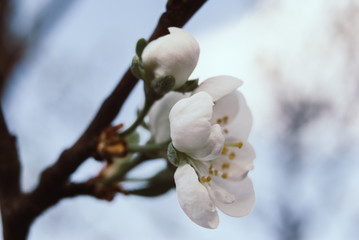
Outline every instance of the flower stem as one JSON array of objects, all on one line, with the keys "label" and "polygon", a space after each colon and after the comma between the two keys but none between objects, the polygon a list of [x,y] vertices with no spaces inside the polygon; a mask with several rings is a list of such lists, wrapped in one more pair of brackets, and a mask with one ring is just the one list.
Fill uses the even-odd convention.
[{"label": "flower stem", "polygon": [[129,145],[127,146],[127,150],[130,152],[136,152],[145,153],[147,152],[160,150],[167,149],[168,145],[171,142],[162,142],[164,143],[148,144],[143,146],[133,145]]},{"label": "flower stem", "polygon": [[151,99],[146,99],[145,104],[143,109],[138,116],[135,122],[127,129],[121,133],[120,132],[120,136],[124,137],[130,134],[140,125],[141,125],[144,119],[151,107],[155,101]]}]

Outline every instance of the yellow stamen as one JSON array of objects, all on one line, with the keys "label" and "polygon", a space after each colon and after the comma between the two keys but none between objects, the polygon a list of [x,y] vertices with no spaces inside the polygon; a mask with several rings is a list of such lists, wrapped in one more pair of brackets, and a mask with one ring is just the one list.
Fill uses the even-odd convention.
[{"label": "yellow stamen", "polygon": [[228,169],[230,166],[230,164],[228,163],[223,163],[222,165],[222,169]]},{"label": "yellow stamen", "polygon": [[239,149],[243,147],[243,142],[238,142],[236,143],[225,143],[224,146],[227,147],[235,147],[239,148]]},{"label": "yellow stamen", "polygon": [[226,117],[223,117],[223,120],[224,124],[227,124],[228,120],[228,116],[224,116]]},{"label": "yellow stamen", "polygon": [[228,158],[231,160],[233,160],[235,157],[235,153],[233,152],[231,152]]},{"label": "yellow stamen", "polygon": [[223,155],[227,154],[228,150],[228,148],[224,147],[221,153]]},{"label": "yellow stamen", "polygon": [[225,179],[229,176],[228,175],[227,173],[223,173],[222,176],[223,179]]},{"label": "yellow stamen", "polygon": [[203,175],[201,178],[201,182],[203,183],[206,182],[206,179]]},{"label": "yellow stamen", "polygon": [[218,176],[218,170],[216,169],[214,170],[215,176]]},{"label": "yellow stamen", "polygon": [[211,177],[209,175],[206,180],[208,182],[212,181],[211,180]]},{"label": "yellow stamen", "polygon": [[224,133],[228,134],[228,130],[226,129],[222,130],[224,131]]},{"label": "yellow stamen", "polygon": [[217,119],[217,123],[220,124],[222,123],[222,119]]},{"label": "yellow stamen", "polygon": [[209,170],[209,174],[213,175],[211,174],[213,174],[213,169],[211,167]]}]

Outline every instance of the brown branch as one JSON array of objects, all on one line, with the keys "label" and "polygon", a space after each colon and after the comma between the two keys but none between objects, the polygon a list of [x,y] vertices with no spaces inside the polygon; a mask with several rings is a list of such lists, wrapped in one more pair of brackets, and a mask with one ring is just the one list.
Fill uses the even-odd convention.
[{"label": "brown branch", "polygon": [[[80,139],[69,149],[63,152],[57,162],[52,166],[44,171],[41,177],[39,185],[34,192],[42,192],[47,195],[52,191],[56,191],[57,188],[66,182],[68,178],[76,169],[82,163],[96,151],[97,138],[103,129],[110,125],[113,120],[117,115],[128,96],[138,81],[132,74],[129,69],[115,89],[102,105],[96,116]],[[190,18],[207,0],[194,0],[190,1],[180,0],[170,0],[167,5],[167,11],[162,15],[158,24],[154,32],[150,38],[152,40],[168,33],[167,27],[171,26],[182,27]]]},{"label": "brown branch", "polygon": [[4,236],[4,240],[7,234],[7,230],[10,229],[13,231],[16,230],[16,221],[13,216],[13,212],[17,211],[17,207],[13,204],[16,199],[20,196],[20,163],[18,157],[15,137],[10,134],[7,128],[3,114],[2,108],[0,103],[0,203]]},{"label": "brown branch", "polygon": [[[22,239],[17,232],[16,226],[17,222],[17,218],[14,213],[19,210],[18,205],[14,204],[15,200],[21,195],[20,188],[20,162],[18,156],[15,137],[11,135],[7,127],[4,117],[1,102],[0,104],[0,204],[4,239]],[[11,3],[9,0],[0,1],[0,99],[7,80],[15,65],[22,53],[21,45],[12,34],[9,22]],[[14,237],[10,237],[11,234]]]},{"label": "brown branch", "polygon": [[20,193],[20,185],[19,181],[20,171],[20,163],[18,158],[16,145],[16,141],[15,137],[10,134],[6,126],[5,120],[2,111],[2,106],[0,106],[0,137],[1,135],[0,142],[0,182],[2,183],[6,182],[6,184],[0,184],[0,201],[4,199],[11,199],[18,196]]},{"label": "brown branch", "polygon": [[[11,169],[11,176],[1,175],[0,190],[1,196],[8,196],[3,199],[10,199],[13,201],[1,201],[9,204],[7,205],[1,205],[2,209],[4,239],[25,239],[32,221],[44,211],[55,204],[63,198],[86,194],[103,199],[110,199],[104,192],[113,193],[114,189],[110,191],[108,187],[99,189],[97,185],[87,183],[81,184],[77,184],[69,183],[69,177],[84,161],[95,153],[97,141],[99,135],[103,129],[110,125],[121,109],[125,101],[139,80],[132,75],[129,69],[112,93],[104,102],[93,120],[87,129],[74,145],[62,153],[56,163],[52,166],[43,171],[38,185],[34,191],[25,195],[20,195],[19,178],[20,165],[17,158],[17,154],[14,137],[9,134],[4,121],[1,117],[1,129],[5,134],[1,133],[1,158],[0,171],[1,173]],[[148,41],[150,41],[168,33],[167,28],[171,26],[182,27],[207,0],[169,0],[167,4],[167,10],[161,17],[156,28]],[[12,185],[6,187],[8,178],[12,179]],[[8,195],[8,188],[12,188],[13,194]]]},{"label": "brown branch", "polygon": [[115,184],[110,185],[106,184],[103,184],[101,179],[97,178],[93,178],[83,183],[70,183],[65,186],[62,191],[64,199],[65,198],[79,196],[79,195],[90,196],[100,199],[110,201],[112,201],[116,194],[116,193],[120,193],[127,194],[127,191],[126,191],[120,187],[117,183]]}]

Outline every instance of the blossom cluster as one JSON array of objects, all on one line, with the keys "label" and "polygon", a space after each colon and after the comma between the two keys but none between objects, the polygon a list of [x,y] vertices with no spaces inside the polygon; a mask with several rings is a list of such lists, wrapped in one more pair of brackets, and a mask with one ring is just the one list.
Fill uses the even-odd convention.
[{"label": "blossom cluster", "polygon": [[237,90],[243,83],[240,79],[230,76],[216,76],[203,81],[199,86],[189,93],[182,93],[177,90],[184,86],[195,68],[199,58],[199,44],[189,33],[182,29],[170,27],[169,34],[149,43],[140,54],[146,80],[150,81],[166,76],[171,76],[172,81],[171,90],[153,105],[149,113],[150,129],[156,143],[171,142],[168,149],[168,159],[177,166],[174,177],[179,204],[190,219],[202,227],[211,228],[217,228],[219,221],[217,208],[227,215],[241,217],[249,214],[253,207],[255,200],[255,196],[252,183],[247,173],[253,169],[253,161],[255,157],[255,151],[247,140],[252,126],[252,116],[244,97],[242,93]]}]

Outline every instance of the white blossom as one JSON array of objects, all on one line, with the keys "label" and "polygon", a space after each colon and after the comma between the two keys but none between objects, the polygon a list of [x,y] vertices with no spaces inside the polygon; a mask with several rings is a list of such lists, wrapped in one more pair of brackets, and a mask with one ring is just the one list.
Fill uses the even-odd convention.
[{"label": "white blossom", "polygon": [[197,64],[199,56],[199,45],[192,35],[182,29],[174,27],[170,27],[169,30],[170,34],[161,37],[149,43],[144,49],[142,53],[142,59],[146,73],[148,78],[153,79],[163,76],[170,75],[175,78],[175,82],[174,89],[175,89],[181,86],[187,81]]},{"label": "white blossom", "polygon": [[255,202],[255,196],[251,180],[246,176],[253,167],[253,161],[255,157],[255,152],[247,140],[252,124],[252,116],[242,94],[235,90],[243,83],[239,79],[227,76],[218,76],[204,81],[193,93],[191,97],[182,99],[175,104],[170,112],[170,133],[173,145],[181,154],[180,164],[175,173],[176,189],[180,205],[189,218],[199,225],[208,228],[216,228],[218,224],[218,216],[216,207],[226,214],[235,217],[240,217],[249,214]]}]

